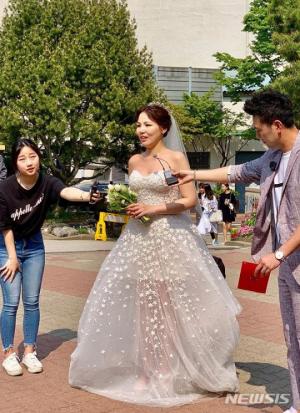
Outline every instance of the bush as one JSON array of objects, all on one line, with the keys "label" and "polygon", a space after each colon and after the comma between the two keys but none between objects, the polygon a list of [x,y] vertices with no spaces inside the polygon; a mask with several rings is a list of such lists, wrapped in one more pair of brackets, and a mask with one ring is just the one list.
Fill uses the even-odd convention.
[{"label": "bush", "polygon": [[247,216],[246,214],[245,219],[242,224],[244,224],[248,226],[254,227],[256,223],[256,211],[254,211],[249,215]]},{"label": "bush", "polygon": [[245,219],[242,223],[237,235],[238,238],[247,239],[251,239],[253,235],[254,229],[256,222],[256,213],[254,210],[250,215],[246,215]]}]

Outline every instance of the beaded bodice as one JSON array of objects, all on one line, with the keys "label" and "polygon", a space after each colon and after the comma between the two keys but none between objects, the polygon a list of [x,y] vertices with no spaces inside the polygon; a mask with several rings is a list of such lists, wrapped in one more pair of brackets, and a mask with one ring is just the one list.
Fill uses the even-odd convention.
[{"label": "beaded bodice", "polygon": [[180,198],[180,192],[177,186],[171,186],[171,187],[167,185],[164,176],[163,171],[154,172],[150,174],[146,175],[142,175],[139,171],[133,170],[129,178],[129,183],[130,187],[133,191],[137,193],[138,198],[138,202],[154,205],[167,202],[170,203]]}]

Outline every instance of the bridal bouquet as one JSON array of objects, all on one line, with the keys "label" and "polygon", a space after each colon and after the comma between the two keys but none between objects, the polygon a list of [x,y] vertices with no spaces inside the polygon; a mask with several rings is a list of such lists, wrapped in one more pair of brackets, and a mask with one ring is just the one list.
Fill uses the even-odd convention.
[{"label": "bridal bouquet", "polygon": [[[131,204],[137,202],[137,194],[134,192],[127,186],[123,184],[108,184],[108,193],[106,198],[108,203],[108,210],[113,212],[124,212],[125,208]],[[143,223],[147,223],[150,221],[150,217],[144,216],[138,219]]]}]

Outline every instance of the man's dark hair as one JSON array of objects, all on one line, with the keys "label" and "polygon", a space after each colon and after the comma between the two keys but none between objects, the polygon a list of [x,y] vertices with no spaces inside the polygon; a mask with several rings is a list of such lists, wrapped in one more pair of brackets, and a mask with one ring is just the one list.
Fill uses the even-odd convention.
[{"label": "man's dark hair", "polygon": [[291,101],[288,96],[272,89],[268,89],[260,92],[254,93],[252,97],[245,102],[244,107],[244,111],[248,114],[254,116],[258,116],[261,122],[270,125],[276,120],[281,121],[284,126],[288,128],[294,126],[294,119],[293,106]]}]

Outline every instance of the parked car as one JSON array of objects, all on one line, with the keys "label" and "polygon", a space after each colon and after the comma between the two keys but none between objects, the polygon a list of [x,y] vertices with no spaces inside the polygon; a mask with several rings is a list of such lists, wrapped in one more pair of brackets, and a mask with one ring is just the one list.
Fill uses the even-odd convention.
[{"label": "parked car", "polygon": [[[59,200],[59,206],[63,207],[75,212],[78,211],[85,213],[90,217],[98,221],[99,217],[99,211],[106,211],[106,201],[105,197],[107,192],[108,182],[98,182],[98,188],[101,195],[100,201],[95,204],[90,204],[86,202],[79,202],[69,201],[62,199]],[[89,193],[93,182],[81,182],[73,186]]]},{"label": "parked car", "polygon": [[[87,192],[89,192],[93,183],[94,182],[81,182],[76,185],[75,186],[75,187]],[[101,195],[102,194],[106,194],[108,189],[108,182],[97,182],[98,189]]]}]

